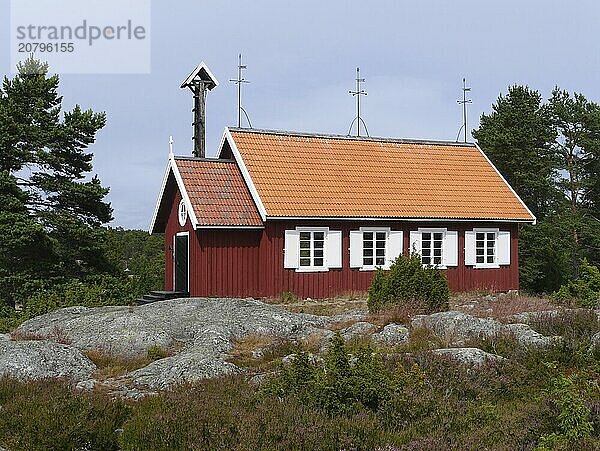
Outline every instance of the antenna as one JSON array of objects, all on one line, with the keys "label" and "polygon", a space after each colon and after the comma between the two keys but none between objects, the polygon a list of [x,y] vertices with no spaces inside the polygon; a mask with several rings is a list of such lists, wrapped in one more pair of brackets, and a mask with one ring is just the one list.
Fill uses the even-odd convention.
[{"label": "antenna", "polygon": [[228,81],[235,83],[237,86],[238,95],[237,99],[238,105],[238,120],[237,124],[238,128],[241,128],[241,121],[242,123],[241,113],[243,112],[250,128],[252,127],[250,120],[246,111],[242,106],[241,97],[241,87],[243,83],[249,83],[251,82],[243,78],[242,71],[247,69],[247,66],[242,64],[242,55],[239,53],[238,74],[237,79],[231,79]]},{"label": "antenna", "polygon": [[464,132],[464,142],[467,143],[467,104],[472,103],[472,100],[466,98],[467,92],[471,91],[471,88],[466,86],[466,80],[467,79],[463,78],[463,89],[462,87],[463,95],[463,100],[457,100],[457,104],[462,104],[463,108],[463,124],[459,130],[456,140],[458,143],[458,136],[460,135],[460,131],[463,130]]},{"label": "antenna", "polygon": [[365,83],[366,80],[364,78],[360,78],[360,70],[357,66],[356,73],[357,73],[356,80],[356,91],[349,90],[349,92],[353,97],[356,96],[357,106],[357,115],[351,123],[348,133],[348,137],[350,135],[352,127],[355,121],[357,122],[357,136],[361,137],[360,136],[360,125],[362,122],[366,133],[368,137],[369,135],[368,130],[366,124],[360,115],[360,96],[362,95],[366,96],[368,92],[361,90],[360,85],[361,83]]}]

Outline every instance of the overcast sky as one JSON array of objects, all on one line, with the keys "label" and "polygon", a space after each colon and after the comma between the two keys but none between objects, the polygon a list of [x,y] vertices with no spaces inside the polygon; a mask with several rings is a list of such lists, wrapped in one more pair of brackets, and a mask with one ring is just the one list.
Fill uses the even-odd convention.
[{"label": "overcast sky", "polygon": [[[277,129],[345,134],[355,114],[355,101],[347,92],[353,88],[357,65],[366,81],[361,113],[372,136],[455,140],[462,121],[462,110],[455,100],[460,99],[463,76],[471,87],[469,111],[469,129],[476,128],[481,114],[490,112],[492,102],[512,84],[526,84],[547,98],[555,84],[566,90],[581,92],[593,101],[600,101],[600,41],[599,37],[600,1],[505,0],[496,2],[478,0],[362,1],[232,1],[152,0],[151,18],[152,72],[146,75],[62,75],[60,89],[67,109],[78,103],[83,107],[107,112],[108,122],[91,149],[94,154],[94,171],[111,190],[109,199],[114,209],[114,226],[147,229],[154,207],[168,153],[168,137],[173,134],[175,154],[191,154],[192,94],[179,88],[181,82],[200,61],[204,60],[220,83],[207,97],[207,156],[214,156],[224,128],[236,124],[236,87],[227,80],[236,76],[237,55],[241,52],[248,69],[244,75],[252,83],[244,86],[244,105],[255,128]],[[8,42],[9,0],[0,0],[0,40]],[[10,73],[8,45],[0,47],[0,73]]]}]

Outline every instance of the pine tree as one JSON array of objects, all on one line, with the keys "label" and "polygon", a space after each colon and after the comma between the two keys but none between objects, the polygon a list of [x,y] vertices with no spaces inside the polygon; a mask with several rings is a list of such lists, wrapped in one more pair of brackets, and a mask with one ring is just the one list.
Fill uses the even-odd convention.
[{"label": "pine tree", "polygon": [[514,85],[509,87],[507,96],[500,95],[496,103],[492,105],[492,114],[481,116],[479,129],[473,131],[473,136],[487,155],[536,216],[540,219],[553,212],[558,194],[554,187],[556,161],[551,144],[555,138],[555,132],[552,126],[548,109],[543,105],[541,95],[525,86]]},{"label": "pine tree", "polygon": [[62,97],[58,95],[59,76],[48,74],[48,66],[30,57],[18,66],[18,73],[12,80],[5,77],[0,92],[0,187],[2,194],[0,205],[0,234],[4,237],[0,251],[0,282],[5,286],[10,281],[26,275],[37,275],[37,279],[53,277],[77,277],[106,268],[99,241],[104,232],[101,226],[111,220],[112,208],[104,199],[109,190],[102,186],[97,176],[87,177],[92,168],[92,155],[87,150],[106,121],[105,114],[82,110],[78,105],[70,111],[62,111]]}]

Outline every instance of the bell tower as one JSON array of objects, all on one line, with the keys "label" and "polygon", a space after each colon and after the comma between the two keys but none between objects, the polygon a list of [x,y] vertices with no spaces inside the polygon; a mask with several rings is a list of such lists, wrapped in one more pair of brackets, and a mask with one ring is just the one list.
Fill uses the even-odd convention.
[{"label": "bell tower", "polygon": [[194,144],[193,155],[196,157],[204,158],[206,154],[205,133],[206,135],[206,92],[211,90],[218,86],[218,81],[210,71],[204,62],[201,62],[180,85],[182,89],[188,87],[193,94],[194,102],[193,114],[194,116],[193,128],[194,132],[193,139]]}]

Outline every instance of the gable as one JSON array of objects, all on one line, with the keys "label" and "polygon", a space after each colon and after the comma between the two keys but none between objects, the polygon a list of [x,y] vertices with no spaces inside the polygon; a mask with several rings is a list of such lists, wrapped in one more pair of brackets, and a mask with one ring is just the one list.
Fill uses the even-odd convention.
[{"label": "gable", "polygon": [[223,148],[223,152],[237,152],[242,172],[247,171],[250,181],[256,190],[255,199],[259,208],[263,207],[268,217],[283,218],[302,217],[345,218],[434,219],[469,219],[535,222],[535,218],[479,148],[474,144],[350,137],[241,129],[229,129],[233,144]]},{"label": "gable", "polygon": [[186,157],[170,157],[150,228],[150,233],[163,233],[175,198],[175,193],[179,191],[186,205],[193,228],[262,228],[263,223],[238,167],[234,161]]}]

